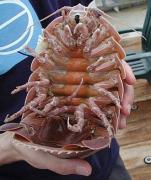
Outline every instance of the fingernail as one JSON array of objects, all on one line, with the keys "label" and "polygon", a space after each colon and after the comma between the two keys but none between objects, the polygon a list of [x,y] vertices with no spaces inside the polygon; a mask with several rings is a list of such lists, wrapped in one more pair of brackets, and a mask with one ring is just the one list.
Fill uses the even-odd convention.
[{"label": "fingernail", "polygon": [[85,167],[81,166],[77,166],[76,171],[78,175],[80,175],[89,176],[90,174],[89,170]]}]

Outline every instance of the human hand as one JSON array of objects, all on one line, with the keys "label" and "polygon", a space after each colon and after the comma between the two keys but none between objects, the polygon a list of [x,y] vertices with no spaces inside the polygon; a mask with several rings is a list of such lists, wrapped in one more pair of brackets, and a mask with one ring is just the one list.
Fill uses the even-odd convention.
[{"label": "human hand", "polygon": [[133,103],[134,99],[134,90],[133,86],[136,81],[136,80],[131,68],[130,67],[125,61],[122,61],[123,64],[126,72],[126,78],[124,84],[124,93],[123,100],[121,104],[122,104],[121,111],[119,126],[119,129],[122,129],[126,127],[126,120],[129,115],[130,115],[131,107]]},{"label": "human hand", "polygon": [[40,151],[36,151],[32,149],[30,149],[22,145],[17,145],[17,143],[12,143],[13,141],[13,132],[6,132],[2,134],[0,134],[0,155],[1,153],[0,159],[0,163],[1,165],[11,163],[16,161],[23,160],[25,161],[34,167],[41,169],[47,169],[62,175],[76,174],[81,175],[87,176],[91,174],[92,170],[91,166],[90,165],[87,161],[79,159],[61,159],[54,156],[46,152]]}]

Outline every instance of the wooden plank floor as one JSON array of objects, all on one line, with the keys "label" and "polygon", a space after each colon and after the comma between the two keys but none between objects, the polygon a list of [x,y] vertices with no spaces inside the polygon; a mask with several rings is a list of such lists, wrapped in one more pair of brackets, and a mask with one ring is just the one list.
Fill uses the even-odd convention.
[{"label": "wooden plank floor", "polygon": [[119,143],[121,147],[120,153],[129,172],[132,177],[133,180],[150,180],[151,178],[151,165],[146,165],[144,162],[144,158],[147,156],[151,156],[151,85],[150,85],[144,80],[138,80],[135,86],[135,99],[134,108],[132,111],[130,116],[127,121],[127,128],[123,130],[119,130],[117,137]]}]

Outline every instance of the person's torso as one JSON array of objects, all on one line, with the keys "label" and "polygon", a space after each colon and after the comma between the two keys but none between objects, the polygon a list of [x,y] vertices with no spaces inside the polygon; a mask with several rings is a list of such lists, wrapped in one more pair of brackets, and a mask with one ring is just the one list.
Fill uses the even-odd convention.
[{"label": "person's torso", "polygon": [[[30,65],[33,58],[22,54],[19,52],[24,52],[24,44],[29,43],[27,44],[34,49],[37,43],[38,36],[41,32],[41,26],[35,13],[30,3],[32,4],[40,19],[53,12],[57,9],[63,6],[68,5],[72,6],[82,2],[83,5],[88,5],[89,1],[77,1],[79,0],[74,1],[66,0],[62,1],[56,0],[52,1],[48,0],[43,1],[37,0],[20,0],[12,1],[6,0],[2,0],[0,3],[0,14],[2,13],[0,20],[0,37],[2,37],[2,41],[0,41],[0,107],[0,124],[3,124],[4,117],[8,114],[12,114],[17,111],[23,106],[26,94],[25,90],[20,92],[15,95],[11,95],[11,91],[18,85],[26,83],[30,74]],[[76,175],[62,176],[47,170],[39,170],[32,167],[24,162],[20,162],[14,163],[10,165],[0,166],[0,180],[2,176],[4,176],[9,179],[27,179],[29,180],[35,178],[36,180],[45,179],[61,180],[76,179],[94,179],[104,180],[110,173],[119,154],[119,148],[117,143],[115,139],[113,139],[110,148],[107,148],[87,158],[93,168],[93,172],[91,176],[87,177],[79,176]],[[28,28],[34,22],[36,22],[36,27],[34,28],[32,33],[30,28],[27,34],[25,33]],[[12,9],[12,12],[7,12],[6,8],[7,9]],[[45,23],[43,26],[47,25]],[[20,119],[15,120],[19,121]]]}]

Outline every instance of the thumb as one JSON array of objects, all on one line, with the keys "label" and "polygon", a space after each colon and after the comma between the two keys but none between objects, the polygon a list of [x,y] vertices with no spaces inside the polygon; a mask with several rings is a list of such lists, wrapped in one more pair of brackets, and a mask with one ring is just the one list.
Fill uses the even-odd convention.
[{"label": "thumb", "polygon": [[40,164],[40,166],[45,167],[45,168],[55,172],[62,175],[76,174],[80,175],[89,176],[91,174],[92,170],[91,166],[90,165],[87,161],[79,159],[61,159],[49,154],[49,153],[44,152],[40,151],[39,150],[38,155]]},{"label": "thumb", "polygon": [[30,149],[26,147],[17,145],[17,143],[14,143],[15,146],[22,156],[22,158],[26,161],[31,165],[37,168],[42,169],[48,169],[59,174],[63,175],[76,174],[81,175],[88,176],[91,174],[92,170],[92,168],[88,162],[84,160],[80,159],[61,159],[54,156],[47,152],[41,151],[42,150],[37,151]]},{"label": "thumb", "polygon": [[80,175],[89,176],[91,174],[92,170],[92,168],[88,162],[84,160],[78,159],[60,159],[53,156],[51,157],[50,158],[52,162],[53,160],[53,164],[49,161],[48,165],[48,169],[52,170],[58,173],[63,175],[76,174]]}]

